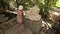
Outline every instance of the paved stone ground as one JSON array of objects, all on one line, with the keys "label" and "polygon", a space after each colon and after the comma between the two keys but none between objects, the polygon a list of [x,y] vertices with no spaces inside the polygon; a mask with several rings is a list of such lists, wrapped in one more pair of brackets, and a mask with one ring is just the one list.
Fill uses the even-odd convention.
[{"label": "paved stone ground", "polygon": [[24,25],[20,26],[18,24],[14,26],[5,31],[4,34],[32,34],[31,30],[28,28],[24,27]]}]

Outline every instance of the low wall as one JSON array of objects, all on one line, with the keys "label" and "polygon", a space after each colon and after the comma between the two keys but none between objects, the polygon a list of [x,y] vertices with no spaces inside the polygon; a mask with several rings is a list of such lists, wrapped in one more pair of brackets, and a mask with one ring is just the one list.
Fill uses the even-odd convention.
[{"label": "low wall", "polygon": [[0,24],[0,34],[5,34],[3,32],[9,28],[16,24],[16,17],[15,17],[10,20],[4,23]]}]

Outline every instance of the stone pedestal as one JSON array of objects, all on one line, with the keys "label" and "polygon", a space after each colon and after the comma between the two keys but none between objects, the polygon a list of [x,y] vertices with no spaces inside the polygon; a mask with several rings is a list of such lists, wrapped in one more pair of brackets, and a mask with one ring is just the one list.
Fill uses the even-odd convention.
[{"label": "stone pedestal", "polygon": [[30,28],[33,33],[39,33],[40,30],[42,25],[42,20],[41,19],[38,21],[31,20],[26,18],[24,18],[24,25],[29,28]]}]

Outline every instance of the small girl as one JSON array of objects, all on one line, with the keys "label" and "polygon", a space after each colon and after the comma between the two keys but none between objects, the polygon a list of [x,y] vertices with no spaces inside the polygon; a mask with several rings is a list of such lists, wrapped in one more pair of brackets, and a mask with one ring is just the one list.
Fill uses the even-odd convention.
[{"label": "small girl", "polygon": [[22,25],[22,21],[23,11],[23,6],[21,4],[18,8],[17,13],[17,21],[19,25]]}]

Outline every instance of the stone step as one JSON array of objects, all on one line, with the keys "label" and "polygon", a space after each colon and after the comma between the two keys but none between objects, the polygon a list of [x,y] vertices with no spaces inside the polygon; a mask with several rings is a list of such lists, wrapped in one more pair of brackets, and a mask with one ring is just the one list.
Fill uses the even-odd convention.
[{"label": "stone step", "polygon": [[16,17],[15,17],[10,20],[6,22],[0,24],[0,33],[1,33],[8,29],[16,24]]},{"label": "stone step", "polygon": [[0,20],[0,24],[8,20],[8,17],[1,17]]},{"label": "stone step", "polygon": [[0,14],[0,18],[4,17],[5,15]]}]

